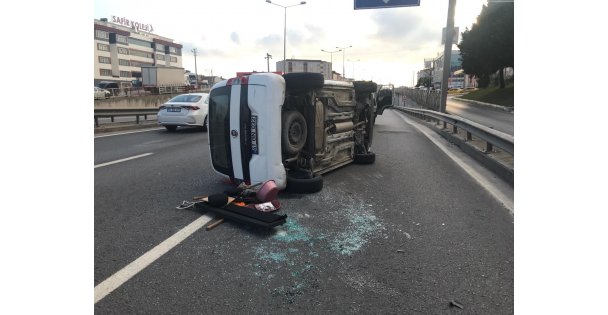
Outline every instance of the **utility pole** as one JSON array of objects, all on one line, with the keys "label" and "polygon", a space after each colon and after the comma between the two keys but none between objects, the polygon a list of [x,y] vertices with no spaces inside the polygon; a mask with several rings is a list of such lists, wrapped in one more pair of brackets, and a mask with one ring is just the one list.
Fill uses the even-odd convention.
[{"label": "utility pole", "polygon": [[196,83],[196,87],[198,90],[199,84],[199,80],[197,70],[197,48],[193,48],[191,51],[193,52],[195,61],[195,67]]},{"label": "utility pole", "polygon": [[442,76],[441,93],[441,97],[439,109],[440,112],[445,113],[446,111],[446,107],[448,84],[448,80],[451,70],[451,59],[452,41],[454,29],[454,19],[456,0],[449,0],[449,4],[447,21],[445,38],[444,57],[444,63]]},{"label": "utility pole", "polygon": [[267,72],[270,72],[269,67],[269,60],[273,58],[272,57],[269,53],[267,53],[265,59],[267,59]]}]

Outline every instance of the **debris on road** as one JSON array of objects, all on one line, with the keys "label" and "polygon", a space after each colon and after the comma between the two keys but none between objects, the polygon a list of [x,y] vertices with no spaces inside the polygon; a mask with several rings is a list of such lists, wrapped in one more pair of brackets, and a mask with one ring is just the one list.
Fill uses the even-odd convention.
[{"label": "debris on road", "polygon": [[462,309],[464,309],[463,305],[457,301],[456,300],[452,300],[451,302],[450,300],[450,306],[452,307],[456,307]]},{"label": "debris on road", "polygon": [[284,224],[288,215],[281,215],[270,213],[280,209],[282,204],[277,200],[278,188],[272,179],[265,182],[249,185],[242,183],[234,189],[223,193],[206,196],[200,196],[194,197],[195,202],[184,201],[176,209],[187,209],[195,206],[199,210],[212,212],[222,219],[209,225],[206,230],[210,230],[222,223],[224,219],[229,219],[243,223],[269,228]]}]

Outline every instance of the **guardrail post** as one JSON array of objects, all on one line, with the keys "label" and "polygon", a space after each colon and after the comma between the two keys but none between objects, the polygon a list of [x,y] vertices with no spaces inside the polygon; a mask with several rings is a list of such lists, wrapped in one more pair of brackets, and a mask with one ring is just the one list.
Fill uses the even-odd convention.
[{"label": "guardrail post", "polygon": [[471,141],[472,139],[472,135],[471,133],[467,131],[466,134],[466,141]]},{"label": "guardrail post", "polygon": [[136,124],[139,124],[140,122],[140,115],[136,115]]},{"label": "guardrail post", "polygon": [[98,117],[94,117],[95,125],[95,127],[99,127],[98,121]]},{"label": "guardrail post", "polygon": [[487,153],[485,154],[491,153],[493,149],[493,145],[489,142],[486,142],[486,148],[484,153]]},{"label": "guardrail post", "polygon": [[110,116],[112,124],[114,121],[114,116]]},{"label": "guardrail post", "polygon": [[447,128],[447,124],[444,120],[443,123],[443,128],[441,129],[446,129]]},{"label": "guardrail post", "polygon": [[452,128],[452,133],[456,134],[457,132],[458,134],[458,129],[456,125],[453,125]]}]

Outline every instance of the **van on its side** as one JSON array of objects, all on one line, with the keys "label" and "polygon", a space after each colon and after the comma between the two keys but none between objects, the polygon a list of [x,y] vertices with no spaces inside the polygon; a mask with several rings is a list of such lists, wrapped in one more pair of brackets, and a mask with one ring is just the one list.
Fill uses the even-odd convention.
[{"label": "van on its side", "polygon": [[322,174],[351,163],[370,164],[375,162],[375,155],[371,150],[375,117],[392,104],[391,94],[383,95],[381,105],[377,107],[377,84],[370,81],[357,81],[353,82],[326,80],[318,73],[289,73],[282,76],[271,73],[256,73],[218,82],[210,91],[208,122],[208,134],[212,165],[216,171],[236,182],[257,183],[273,179],[280,189],[287,189],[294,192],[309,193],[320,191],[323,186]]}]

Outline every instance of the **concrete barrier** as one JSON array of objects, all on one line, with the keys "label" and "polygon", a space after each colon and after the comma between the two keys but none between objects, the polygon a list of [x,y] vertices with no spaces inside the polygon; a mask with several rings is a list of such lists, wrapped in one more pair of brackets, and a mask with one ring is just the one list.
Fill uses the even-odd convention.
[{"label": "concrete barrier", "polygon": [[123,96],[113,97],[108,99],[98,100],[94,100],[94,109],[106,109],[119,108],[123,109],[128,108],[157,108],[164,103],[175,96],[183,93],[177,94],[148,95],[140,96]]}]

